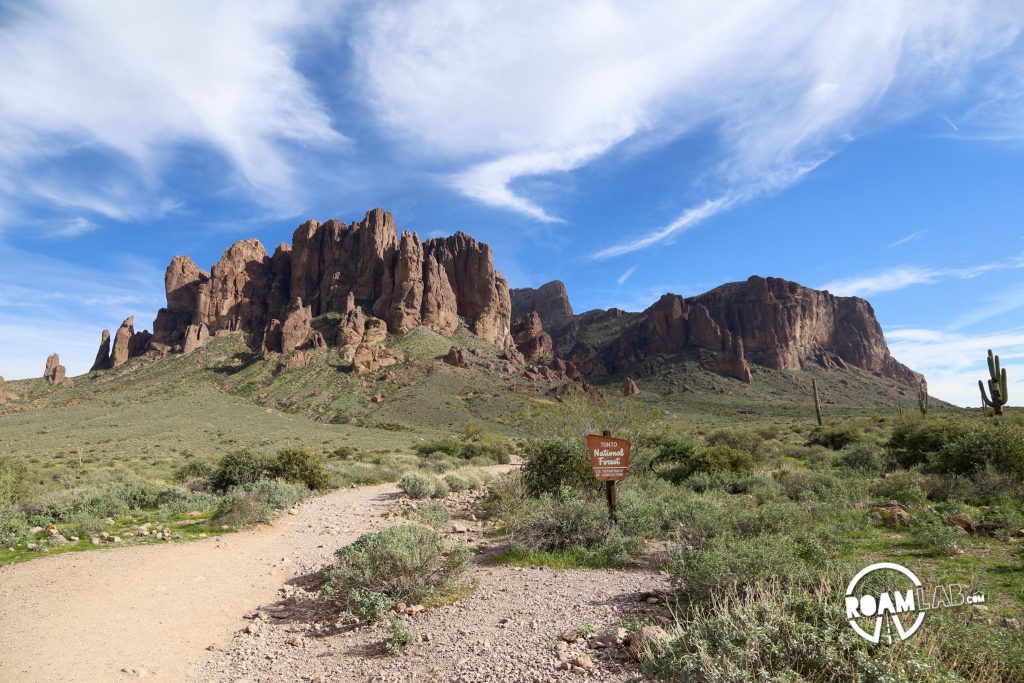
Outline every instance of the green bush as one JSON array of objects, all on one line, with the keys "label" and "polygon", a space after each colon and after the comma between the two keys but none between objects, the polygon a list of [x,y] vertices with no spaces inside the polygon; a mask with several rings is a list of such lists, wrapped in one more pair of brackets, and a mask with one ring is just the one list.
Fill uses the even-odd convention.
[{"label": "green bush", "polygon": [[881,474],[885,470],[884,454],[879,448],[868,444],[858,444],[845,452],[833,463],[837,466],[845,467],[864,474],[873,475]]},{"label": "green bush", "polygon": [[694,449],[693,444],[676,440],[662,450],[665,457],[660,463],[677,462],[671,469],[660,471],[663,477],[678,484],[699,474],[708,475],[723,483],[717,487],[713,482],[704,487],[690,486],[696,490],[706,490],[710,488],[724,488],[732,475],[750,472],[753,468],[753,461],[750,453],[725,445],[712,445]]},{"label": "green bush", "polygon": [[479,442],[470,442],[463,445],[460,455],[463,459],[483,462],[484,461],[497,464],[507,464],[511,462],[512,446],[507,443]]},{"label": "green bush", "polygon": [[399,481],[398,487],[412,499],[442,498],[448,494],[448,486],[434,475],[414,472],[404,475]]},{"label": "green bush", "polygon": [[746,594],[760,583],[773,582],[783,586],[808,586],[817,582],[822,570],[835,556],[814,536],[803,534],[762,534],[746,538],[738,538],[727,535],[713,537],[701,548],[683,546],[674,553],[667,564],[667,568],[675,584],[694,600],[707,600],[732,593]]},{"label": "green bush", "polygon": [[443,504],[437,501],[433,501],[420,505],[415,513],[423,523],[434,528],[440,528],[446,525],[452,518],[443,505]]},{"label": "green bush", "polygon": [[706,445],[703,441],[693,435],[686,435],[667,438],[663,440],[657,454],[650,463],[650,469],[657,471],[666,468],[681,480],[686,478],[685,473],[689,472],[688,464],[699,450],[703,449]]},{"label": "green bush", "polygon": [[954,434],[929,460],[930,469],[945,474],[971,474],[988,466],[1018,481],[1024,481],[1024,426],[1004,421],[986,420],[962,425],[958,433]]},{"label": "green bush", "polygon": [[[440,532],[418,524],[403,524],[378,532],[361,535],[354,543],[337,550],[335,563],[325,570],[323,596],[342,611],[366,610],[357,603],[362,595],[375,594],[393,602],[403,601],[412,604],[448,594],[456,589],[467,567],[469,552],[461,543],[445,553],[444,536]],[[380,616],[379,609],[376,614],[361,617],[371,621]]]},{"label": "green bush", "polygon": [[286,508],[304,500],[309,494],[309,490],[304,484],[295,484],[275,479],[263,479],[232,489],[220,498],[212,519],[217,523],[230,526],[241,526],[259,523],[269,523],[275,510]]},{"label": "green bush", "polygon": [[519,508],[510,510],[504,521],[512,543],[523,547],[540,550],[560,550],[575,546],[588,548],[600,545],[608,535],[611,526],[606,505],[603,501],[588,499],[582,492],[565,486],[558,494],[544,493],[538,498],[527,498]]},{"label": "green bush", "polygon": [[733,449],[745,452],[752,456],[760,455],[764,439],[758,433],[749,431],[720,429],[713,432],[706,438],[707,444],[712,446],[721,445],[727,446]]},{"label": "green bush", "polygon": [[773,473],[775,478],[783,488],[790,499],[797,501],[832,503],[840,502],[857,498],[861,492],[858,483],[848,478],[840,479],[831,471],[784,470]]},{"label": "green bush", "polygon": [[158,505],[159,509],[169,514],[184,514],[195,511],[201,512],[216,509],[220,501],[220,497],[210,493],[186,491],[184,496],[176,496],[166,495],[162,497]]},{"label": "green bush", "polygon": [[860,440],[862,436],[861,431],[853,426],[845,425],[836,425],[838,426],[820,427],[816,427],[810,434],[807,441],[808,445],[820,445],[835,450],[840,450]]},{"label": "green bush", "polygon": [[211,480],[216,472],[216,468],[213,463],[202,459],[190,459],[175,469],[172,475],[173,480],[179,483],[187,483],[198,480]]},{"label": "green bush", "polygon": [[15,505],[22,502],[26,489],[26,483],[27,465],[22,459],[8,455],[2,455],[0,459],[0,507]]},{"label": "green bush", "polygon": [[332,478],[326,464],[326,460],[322,454],[305,447],[286,447],[278,451],[275,458],[270,467],[271,476],[293,483],[302,483],[312,490],[325,490],[331,488]]},{"label": "green bush", "polygon": [[458,474],[454,473],[449,473],[444,478],[444,480],[450,490],[457,493],[471,488],[470,483],[464,478]]},{"label": "green bush", "polygon": [[926,463],[965,429],[965,422],[958,418],[926,419],[919,417],[907,417],[899,420],[895,423],[890,437],[886,445],[889,454],[890,466],[907,468]]},{"label": "green bush", "polygon": [[221,492],[225,492],[234,487],[253,483],[270,477],[273,463],[266,455],[250,449],[241,449],[229,453],[223,456],[217,464],[215,471],[211,479],[211,484],[214,489]]},{"label": "green bush", "polygon": [[947,526],[937,519],[926,519],[920,520],[912,526],[910,532],[913,542],[932,554],[948,556],[961,553],[963,544],[963,532],[951,527]]},{"label": "green bush", "polygon": [[395,614],[387,614],[387,618],[386,636],[383,642],[385,648],[388,653],[394,655],[400,653],[407,646],[417,641],[418,635],[406,619]]},{"label": "green bush", "polygon": [[441,438],[414,445],[414,450],[421,456],[426,456],[435,452],[442,452],[451,457],[459,457],[462,452],[464,445],[462,441],[452,435]]},{"label": "green bush", "polygon": [[563,440],[547,440],[528,443],[524,453],[526,462],[522,470],[523,483],[528,494],[536,497],[545,494],[557,494],[568,487],[583,490],[595,490],[598,485],[594,478],[592,467],[582,442]]},{"label": "green bush", "polygon": [[648,677],[682,683],[853,683],[861,681],[884,681],[888,683],[953,683],[962,681],[931,653],[931,643],[918,647],[921,636],[902,647],[879,648],[865,641],[850,628],[841,609],[830,593],[809,594],[804,590],[787,591],[775,586],[753,587],[745,593],[730,594],[705,609],[678,616],[668,641],[641,655],[641,667]]}]

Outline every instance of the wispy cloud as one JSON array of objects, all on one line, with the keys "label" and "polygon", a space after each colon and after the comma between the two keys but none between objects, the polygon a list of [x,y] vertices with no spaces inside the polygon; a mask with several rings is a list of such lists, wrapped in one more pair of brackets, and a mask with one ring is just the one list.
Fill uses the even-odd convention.
[{"label": "wispy cloud", "polygon": [[[237,185],[258,201],[272,205],[291,202],[297,189],[295,165],[289,153],[292,145],[336,146],[344,140],[310,85],[294,66],[294,44],[302,30],[334,14],[321,5],[288,0],[281,2],[149,2],[142,4],[103,0],[86,3],[49,2],[6,7],[0,34],[0,149],[0,188],[11,196],[28,195],[117,219],[150,214],[168,200],[159,190],[161,171],[180,146],[197,145],[221,155],[235,172]],[[99,172],[75,175],[64,162],[68,155],[97,157]]]},{"label": "wispy cloud", "polygon": [[[853,0],[830,2],[753,0],[725,14],[711,4],[672,2],[467,3],[436,0],[375,4],[359,19],[351,39],[357,55],[356,78],[380,123],[417,156],[462,166],[450,179],[456,190],[485,203],[551,222],[556,217],[514,184],[517,178],[572,170],[589,163],[625,141],[666,143],[698,128],[717,130],[719,144],[712,163],[700,181],[709,196],[746,200],[787,187],[856,136],[941,101],[979,62],[1011,45],[1020,30],[1022,15],[1011,7],[922,0],[861,2]],[[676,220],[642,239],[608,250],[611,254],[648,247],[713,214],[700,201]]]},{"label": "wispy cloud", "polygon": [[1013,257],[1003,261],[958,268],[942,268],[911,266],[900,266],[868,274],[833,280],[818,287],[840,296],[859,296],[864,297],[879,293],[899,290],[910,286],[924,284],[933,284],[950,279],[969,280],[994,271],[1024,268],[1024,260],[1020,257]]},{"label": "wispy cloud", "polygon": [[625,271],[618,277],[616,281],[619,286],[623,285],[637,269],[636,264]]},{"label": "wispy cloud", "polygon": [[944,400],[963,406],[977,406],[981,401],[976,381],[988,377],[986,361],[987,350],[991,348],[1000,355],[1003,366],[1007,367],[1011,385],[1010,396],[1024,396],[1024,328],[1013,328],[980,334],[965,334],[944,330],[909,328],[885,331],[890,349],[894,356],[911,365],[926,376],[930,393]]},{"label": "wispy cloud", "polygon": [[928,232],[926,230],[918,230],[903,237],[889,244],[889,248],[896,248],[905,245],[918,239]]},{"label": "wispy cloud", "polygon": [[726,210],[738,200],[732,197],[722,197],[714,200],[709,200],[689,209],[669,224],[657,230],[630,241],[619,244],[599,250],[592,255],[592,259],[602,259],[634,252],[661,242],[677,234],[696,226],[703,221]]},{"label": "wispy cloud", "polygon": [[98,228],[97,224],[86,218],[79,215],[64,222],[59,228],[52,232],[49,236],[55,238],[67,238],[76,237],[93,231]]}]

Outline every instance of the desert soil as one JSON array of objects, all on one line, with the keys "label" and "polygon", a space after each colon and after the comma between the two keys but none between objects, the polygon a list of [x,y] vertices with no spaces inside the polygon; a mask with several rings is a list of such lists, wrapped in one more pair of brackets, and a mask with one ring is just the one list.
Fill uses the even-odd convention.
[{"label": "desert soil", "polygon": [[[381,647],[382,631],[376,627],[354,628],[340,624],[316,598],[318,570],[330,562],[333,551],[365,533],[399,523],[400,494],[395,484],[341,490],[308,501],[267,527],[193,542],[129,547],[65,554],[0,568],[0,682],[111,681],[135,680],[207,682],[308,681],[537,681],[584,678],[603,681],[628,681],[638,676],[621,649],[594,649],[584,641],[559,645],[561,633],[590,624],[599,632],[652,607],[645,599],[666,589],[663,577],[650,570],[612,571],[529,569],[491,565],[479,558],[471,568],[479,587],[456,604],[433,609],[408,617],[421,638],[398,656],[388,656]],[[455,536],[472,544],[486,544],[478,524],[470,520]],[[590,658],[593,669],[567,668],[578,657]]]}]

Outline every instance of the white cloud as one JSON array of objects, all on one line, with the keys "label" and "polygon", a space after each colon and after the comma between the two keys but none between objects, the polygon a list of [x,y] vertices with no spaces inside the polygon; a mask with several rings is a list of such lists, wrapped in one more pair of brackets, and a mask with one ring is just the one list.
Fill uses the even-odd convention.
[{"label": "white cloud", "polygon": [[[299,2],[203,2],[199,0],[132,2],[101,0],[85,3],[51,0],[38,5],[8,6],[0,35],[0,189],[13,196],[22,192],[75,209],[86,209],[118,220],[160,211],[166,197],[151,199],[166,161],[180,145],[209,146],[229,162],[240,182],[258,201],[274,206],[289,203],[297,190],[294,165],[288,154],[290,144],[336,145],[343,140],[309,84],[293,65],[294,42],[300,29],[328,17],[319,5]],[[78,175],[62,161],[69,155],[104,154],[100,172]]]},{"label": "white cloud", "polygon": [[50,235],[52,237],[60,237],[67,238],[79,236],[93,231],[97,229],[97,224],[81,215],[67,220]]},{"label": "white cloud", "polygon": [[619,286],[623,285],[637,269],[636,265],[629,268],[625,271],[618,277],[616,281]]},{"label": "white cloud", "polygon": [[[909,115],[955,91],[972,67],[1014,42],[1023,14],[1016,6],[929,0],[831,2],[751,0],[733,5],[727,13],[713,3],[583,1],[495,3],[442,0],[418,0],[372,5],[353,34],[357,79],[381,125],[422,159],[463,166],[450,180],[456,189],[480,201],[548,221],[555,217],[515,188],[516,178],[570,170],[585,165],[626,140],[652,139],[664,143],[695,129],[709,127],[719,132],[718,156],[700,181],[715,196],[744,201],[795,182],[863,130]],[[692,213],[706,206],[699,202],[668,226],[612,250],[636,250],[663,240],[716,212]]]},{"label": "white cloud", "polygon": [[[865,297],[879,293],[899,290],[913,285],[926,284],[933,284],[952,278],[967,280],[995,271],[1024,268],[1024,261],[1019,257],[1012,257],[1000,262],[981,264],[960,268],[941,268],[910,266],[900,266],[870,274],[855,276],[833,280],[817,287],[839,296],[856,296]],[[1002,300],[996,306],[1005,307],[1008,303]],[[1011,309],[1002,307],[1000,312]],[[972,322],[984,318],[971,319]]]},{"label": "white cloud", "polygon": [[928,382],[929,394],[960,406],[980,406],[980,394],[977,381],[988,379],[987,350],[991,349],[1000,356],[1003,367],[1007,368],[1010,404],[1024,395],[1024,327],[980,334],[965,334],[929,329],[907,329],[887,330],[886,335],[892,354],[924,374]]},{"label": "white cloud", "polygon": [[889,248],[896,248],[905,245],[922,237],[928,230],[920,230],[909,234],[889,244]]}]

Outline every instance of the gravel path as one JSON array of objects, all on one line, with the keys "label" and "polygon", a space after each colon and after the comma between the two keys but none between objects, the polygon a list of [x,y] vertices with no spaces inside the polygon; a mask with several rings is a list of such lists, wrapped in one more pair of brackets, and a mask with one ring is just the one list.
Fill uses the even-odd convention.
[{"label": "gravel path", "polygon": [[[70,553],[0,568],[0,682],[123,681],[129,680],[176,681],[544,681],[574,674],[556,668],[558,634],[589,622],[599,629],[645,607],[645,592],[663,590],[663,578],[646,571],[603,572],[473,567],[481,582],[476,592],[456,605],[417,614],[411,622],[424,640],[413,644],[400,657],[385,656],[379,646],[381,634],[375,627],[354,630],[335,628],[315,596],[316,571],[329,562],[334,550],[360,535],[402,521],[392,514],[400,496],[395,484],[342,490],[309,501],[268,527],[193,542]],[[596,664],[586,675],[609,682],[630,680],[629,666],[581,643],[563,647],[562,660],[587,653]]]}]

